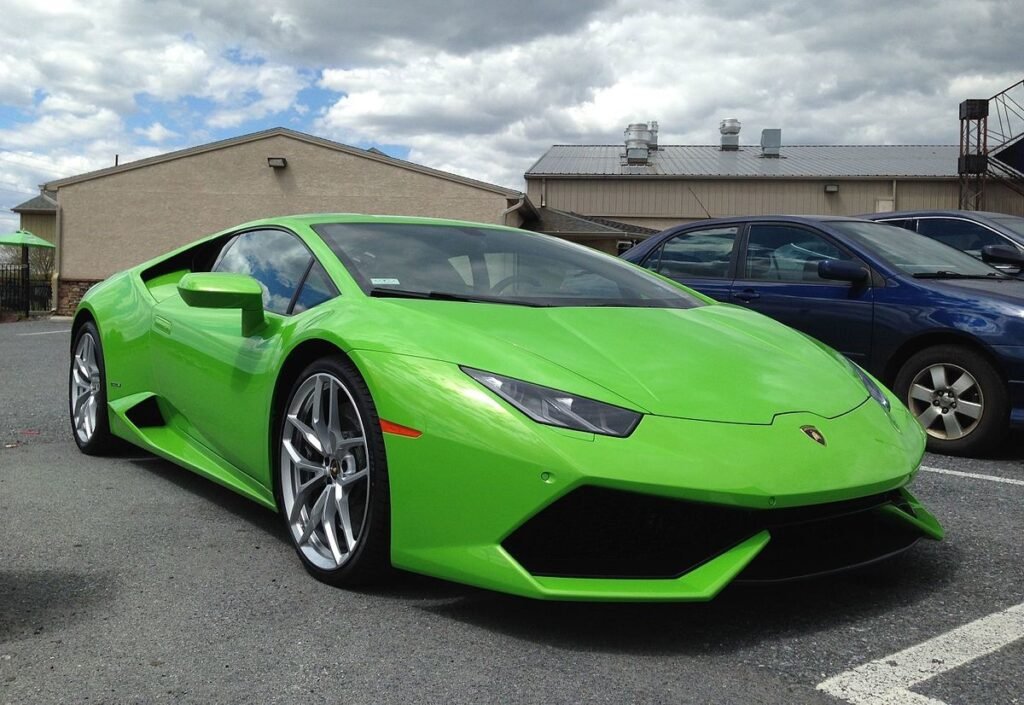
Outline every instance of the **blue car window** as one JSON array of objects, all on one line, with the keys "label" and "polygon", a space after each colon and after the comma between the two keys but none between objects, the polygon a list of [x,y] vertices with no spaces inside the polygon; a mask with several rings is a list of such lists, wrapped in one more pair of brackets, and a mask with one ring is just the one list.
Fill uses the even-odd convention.
[{"label": "blue car window", "polygon": [[310,264],[311,253],[295,235],[279,230],[259,230],[244,233],[235,238],[227,247],[211,271],[247,274],[256,279],[263,289],[263,300],[265,311],[286,314],[297,287]]},{"label": "blue car window", "polygon": [[314,261],[312,266],[297,296],[291,313],[300,313],[332,298],[338,295],[337,290],[324,269],[319,262]]},{"label": "blue car window", "polygon": [[660,259],[651,258],[658,263],[653,267],[661,274],[671,278],[727,278],[729,274],[729,264],[739,227],[733,226],[688,231],[673,238],[664,244],[661,250]]},{"label": "blue car window", "polygon": [[921,234],[977,257],[981,256],[982,247],[989,245],[1003,245],[1007,244],[1005,239],[990,229],[977,223],[955,218],[921,218],[918,225],[918,232]]},{"label": "blue car window", "polygon": [[807,282],[825,282],[818,275],[818,263],[824,260],[836,260],[849,259],[834,245],[819,235],[807,229],[788,225],[755,224],[750,228],[745,261],[745,278],[755,280]]}]

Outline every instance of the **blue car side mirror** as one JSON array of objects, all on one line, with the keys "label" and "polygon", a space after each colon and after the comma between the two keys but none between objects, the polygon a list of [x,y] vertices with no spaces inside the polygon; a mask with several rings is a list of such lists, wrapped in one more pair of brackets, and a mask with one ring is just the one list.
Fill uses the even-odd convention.
[{"label": "blue car side mirror", "polygon": [[854,262],[843,260],[823,260],[818,263],[818,276],[823,279],[830,280],[845,281],[855,283],[863,282],[868,278],[869,274],[868,270],[864,267]]}]

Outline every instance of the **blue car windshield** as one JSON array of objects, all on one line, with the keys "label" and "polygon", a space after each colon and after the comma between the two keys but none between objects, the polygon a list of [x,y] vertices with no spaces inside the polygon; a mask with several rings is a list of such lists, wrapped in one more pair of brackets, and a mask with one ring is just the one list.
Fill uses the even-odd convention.
[{"label": "blue car windshield", "polygon": [[537,233],[496,228],[437,224],[339,222],[311,226],[332,249],[367,295],[406,298],[420,298],[533,306],[688,308],[704,305],[699,298],[631,264],[594,250]]},{"label": "blue car windshield", "polygon": [[851,241],[873,252],[902,272],[913,276],[932,275],[996,278],[1005,277],[1002,273],[968,254],[932,239],[901,228],[872,222],[850,221],[830,221],[827,225],[843,234]]}]

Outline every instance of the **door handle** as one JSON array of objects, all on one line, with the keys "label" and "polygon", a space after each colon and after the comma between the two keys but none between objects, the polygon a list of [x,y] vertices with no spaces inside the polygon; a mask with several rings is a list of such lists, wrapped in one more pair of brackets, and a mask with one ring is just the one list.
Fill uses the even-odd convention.
[{"label": "door handle", "polygon": [[165,318],[158,316],[154,316],[154,328],[158,331],[168,335],[171,333],[171,322]]},{"label": "door handle", "polygon": [[732,294],[732,297],[744,302],[748,302],[760,298],[760,294],[756,290],[747,288]]}]

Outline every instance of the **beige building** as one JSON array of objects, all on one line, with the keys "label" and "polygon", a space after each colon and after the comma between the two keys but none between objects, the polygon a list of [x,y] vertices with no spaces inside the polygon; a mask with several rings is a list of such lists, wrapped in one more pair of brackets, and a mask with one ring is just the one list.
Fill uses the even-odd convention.
[{"label": "beige building", "polygon": [[[958,146],[782,146],[780,130],[765,130],[760,145],[740,145],[738,122],[728,130],[723,122],[722,144],[702,146],[658,145],[656,123],[630,125],[622,145],[554,145],[525,173],[528,197],[542,215],[551,208],[591,219],[608,219],[658,230],[680,223],[712,217],[770,214],[819,214],[850,215],[893,210],[958,209],[959,189],[957,170]],[[1000,183],[988,184],[985,209],[1024,216],[1024,197]]]},{"label": "beige building", "polygon": [[374,150],[363,150],[283,128],[277,128],[149,158],[44,184],[42,195],[14,209],[22,216],[22,226],[45,237],[49,233],[57,245],[58,313],[70,312],[89,285],[114,273],[206,235],[242,222],[278,215],[318,212],[351,212],[442,217],[520,225],[525,217],[535,217],[523,193],[386,156]]}]

